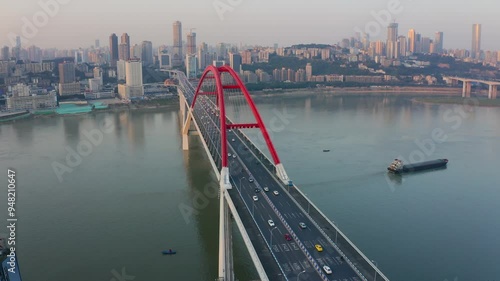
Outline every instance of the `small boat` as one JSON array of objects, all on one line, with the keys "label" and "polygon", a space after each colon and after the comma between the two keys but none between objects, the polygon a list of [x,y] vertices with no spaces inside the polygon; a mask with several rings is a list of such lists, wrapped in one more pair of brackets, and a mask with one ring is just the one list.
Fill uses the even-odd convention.
[{"label": "small boat", "polygon": [[330,152],[330,149],[324,149],[323,152]]},{"label": "small boat", "polygon": [[448,162],[448,159],[440,159],[423,162],[416,163],[412,164],[407,164],[405,165],[402,160],[399,159],[395,159],[389,166],[387,169],[391,172],[393,172],[397,174],[409,172],[413,172],[431,169],[441,168],[446,166]]},{"label": "small boat", "polygon": [[174,251],[170,249],[168,250],[166,250],[162,251],[162,254],[165,255],[171,255],[176,254],[176,251]]}]

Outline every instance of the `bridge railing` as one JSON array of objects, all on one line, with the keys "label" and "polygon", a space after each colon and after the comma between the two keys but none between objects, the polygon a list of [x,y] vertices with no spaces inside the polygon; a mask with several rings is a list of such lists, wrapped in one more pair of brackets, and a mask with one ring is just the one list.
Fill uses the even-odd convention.
[{"label": "bridge railing", "polygon": [[[329,241],[337,249],[344,259],[353,269],[361,277],[368,281],[385,280],[389,280],[338,228],[308,199],[306,195],[302,193],[298,187],[294,185],[293,188],[289,188],[288,191],[292,198],[302,209],[304,213],[308,215],[318,228]],[[237,130],[237,132],[247,143],[253,152],[256,151],[255,155],[259,155],[259,158],[264,158],[263,163],[264,161],[266,167],[272,164],[272,169],[268,169],[279,183],[281,181],[275,174],[276,169],[274,165],[268,157],[260,151],[252,141],[241,130]]]}]

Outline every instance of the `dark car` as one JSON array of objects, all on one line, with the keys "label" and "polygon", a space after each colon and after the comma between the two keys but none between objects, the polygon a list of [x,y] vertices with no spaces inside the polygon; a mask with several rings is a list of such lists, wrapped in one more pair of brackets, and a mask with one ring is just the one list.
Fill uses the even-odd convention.
[{"label": "dark car", "polygon": [[256,188],[255,191],[257,193],[259,193],[261,190],[258,188]]}]

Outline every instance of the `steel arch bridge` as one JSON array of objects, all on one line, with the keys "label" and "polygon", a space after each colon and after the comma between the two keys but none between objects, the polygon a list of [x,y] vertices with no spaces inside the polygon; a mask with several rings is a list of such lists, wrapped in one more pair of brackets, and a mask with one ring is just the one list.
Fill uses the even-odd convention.
[{"label": "steel arch bridge", "polygon": [[[219,263],[218,280],[234,280],[230,213],[232,214],[261,280],[333,280],[366,281],[389,280],[383,274],[290,180],[277,153],[261,116],[252,98],[237,73],[226,65],[220,67],[210,66],[204,71],[195,89],[182,72],[171,72],[179,81],[178,90],[182,121],[182,145],[184,150],[189,150],[189,132],[197,132],[214,171],[218,177],[220,186],[219,239]],[[269,159],[245,133],[249,129],[257,129],[263,139],[262,145],[269,149]],[[321,252],[313,245],[322,245]],[[249,110],[248,115],[241,108]],[[308,227],[302,227],[302,223]]]}]

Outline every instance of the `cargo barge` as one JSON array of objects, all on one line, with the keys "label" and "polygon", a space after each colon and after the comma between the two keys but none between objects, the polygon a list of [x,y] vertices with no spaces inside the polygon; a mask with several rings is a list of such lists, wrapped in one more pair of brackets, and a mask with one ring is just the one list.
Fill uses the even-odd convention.
[{"label": "cargo barge", "polygon": [[386,168],[391,172],[398,174],[402,173],[413,172],[432,169],[441,168],[446,166],[448,162],[448,159],[440,159],[411,164],[407,164],[405,165],[402,160],[396,159],[388,166],[390,167]]}]

